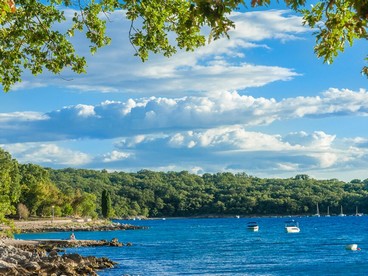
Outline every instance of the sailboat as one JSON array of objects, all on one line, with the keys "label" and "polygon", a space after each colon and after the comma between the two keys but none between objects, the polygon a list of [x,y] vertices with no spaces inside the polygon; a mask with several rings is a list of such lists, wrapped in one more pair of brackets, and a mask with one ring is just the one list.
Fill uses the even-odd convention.
[{"label": "sailboat", "polygon": [[347,215],[343,213],[343,208],[341,204],[341,211],[339,215],[337,216],[345,216]]},{"label": "sailboat", "polygon": [[329,206],[327,206],[327,212],[326,217],[330,217],[329,208]]},{"label": "sailboat", "polygon": [[320,215],[318,203],[316,205],[316,214],[313,216],[317,217],[320,217]]},{"label": "sailboat", "polygon": [[356,206],[356,212],[355,216],[363,216],[363,213],[359,213],[358,210],[358,206]]}]

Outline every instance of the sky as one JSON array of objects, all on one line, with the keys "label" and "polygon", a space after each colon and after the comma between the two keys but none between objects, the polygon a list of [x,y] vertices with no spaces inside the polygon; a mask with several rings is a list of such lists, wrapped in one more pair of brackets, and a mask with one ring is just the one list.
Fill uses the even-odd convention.
[{"label": "sky", "polygon": [[73,41],[79,53],[87,57],[88,66],[86,74],[78,75],[66,71],[57,76],[47,73],[35,77],[25,72],[21,83],[16,84],[10,92],[0,92],[0,146],[21,163],[32,163],[51,168],[81,168],[114,171],[135,172],[144,169],[156,171],[188,171],[192,173],[243,172],[252,176],[272,178],[288,178],[302,173],[317,179],[363,180],[368,178],[368,79],[360,74],[366,53],[364,42],[359,41],[339,55],[335,62],[329,65],[316,57],[313,50],[315,39],[312,30],[302,25],[302,18],[281,5],[274,5],[266,9],[242,10],[230,15],[236,26],[230,33],[230,39],[223,38],[193,52],[180,51],[171,58],[153,54],[144,64],[134,54],[134,50],[128,39],[129,24],[122,11],[112,13],[106,30],[112,39],[112,44],[101,49],[92,57],[89,53],[89,46],[82,37],[76,36]]}]

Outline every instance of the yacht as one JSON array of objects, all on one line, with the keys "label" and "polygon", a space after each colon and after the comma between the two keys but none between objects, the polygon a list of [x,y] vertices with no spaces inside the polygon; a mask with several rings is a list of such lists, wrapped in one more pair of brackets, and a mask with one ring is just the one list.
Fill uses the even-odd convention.
[{"label": "yacht", "polygon": [[363,216],[363,213],[359,213],[358,210],[358,206],[356,206],[356,212],[355,216]]},{"label": "yacht", "polygon": [[288,233],[299,233],[300,231],[299,224],[295,220],[292,220],[285,222],[285,231]]},{"label": "yacht", "polygon": [[341,211],[339,215],[337,215],[343,217],[347,215],[343,213],[343,208],[341,204]]},{"label": "yacht", "polygon": [[317,202],[316,209],[316,214],[315,214],[312,216],[319,217],[320,217],[320,215],[318,203]]},{"label": "yacht", "polygon": [[326,217],[330,217],[329,206],[327,206],[327,212]]}]

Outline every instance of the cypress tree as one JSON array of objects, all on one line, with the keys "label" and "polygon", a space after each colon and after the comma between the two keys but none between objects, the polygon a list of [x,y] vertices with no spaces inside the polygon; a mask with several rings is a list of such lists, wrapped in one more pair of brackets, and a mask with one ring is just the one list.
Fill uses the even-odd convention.
[{"label": "cypress tree", "polygon": [[102,216],[105,218],[109,218],[111,214],[112,210],[111,209],[111,200],[109,192],[106,190],[105,189],[102,193],[101,206],[102,212]]}]

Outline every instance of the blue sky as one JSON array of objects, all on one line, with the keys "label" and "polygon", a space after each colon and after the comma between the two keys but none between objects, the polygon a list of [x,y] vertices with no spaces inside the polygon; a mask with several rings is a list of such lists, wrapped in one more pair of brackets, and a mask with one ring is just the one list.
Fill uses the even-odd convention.
[{"label": "blue sky", "polygon": [[273,6],[269,9],[241,11],[232,15],[237,28],[230,33],[231,39],[221,39],[193,52],[180,52],[169,59],[158,55],[151,55],[148,62],[142,63],[134,54],[134,50],[128,41],[128,23],[121,12],[113,13],[108,28],[108,33],[112,38],[112,44],[98,51],[94,56],[90,56],[86,42],[79,36],[73,38],[79,53],[87,56],[88,63],[87,74],[76,75],[66,71],[57,76],[46,73],[36,77],[25,72],[22,83],[16,85],[10,93],[0,93],[0,147],[8,151],[21,163],[34,163],[53,168],[71,167],[133,172],[143,169],[162,171],[177,171],[186,170],[193,173],[241,172],[260,177],[291,177],[304,172],[317,179],[337,178],[345,181],[368,178],[368,130],[367,126],[368,104],[367,79],[360,74],[366,52],[363,42],[358,42],[339,56],[332,65],[325,64],[313,54],[314,38],[310,29],[303,27],[299,16],[281,6]]}]

